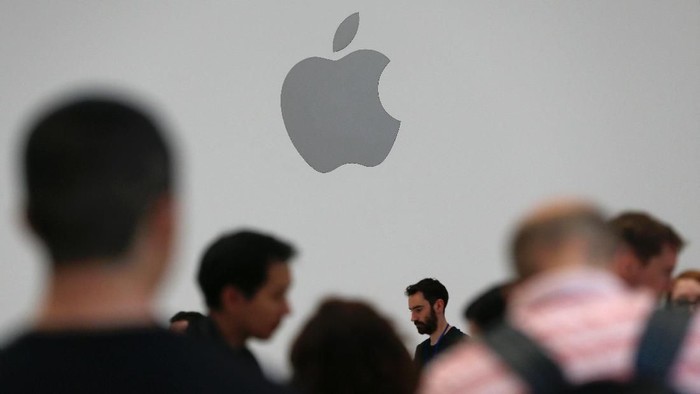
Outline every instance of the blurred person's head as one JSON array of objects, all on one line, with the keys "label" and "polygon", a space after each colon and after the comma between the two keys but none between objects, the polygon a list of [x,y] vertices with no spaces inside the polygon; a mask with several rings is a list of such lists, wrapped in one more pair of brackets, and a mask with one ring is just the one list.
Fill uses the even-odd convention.
[{"label": "blurred person's head", "polygon": [[605,221],[603,214],[594,206],[585,202],[570,200],[562,200],[548,203],[536,209],[519,224],[512,239],[511,247],[512,259],[520,279],[525,279],[544,271],[570,267],[593,266],[608,267],[617,248],[617,238]]},{"label": "blurred person's head", "polygon": [[671,290],[669,294],[670,302],[673,307],[685,308],[695,311],[700,300],[700,271],[696,270],[687,270],[678,275],[673,281]]},{"label": "blurred person's head", "polygon": [[342,394],[409,394],[415,391],[418,379],[416,367],[405,347],[390,323],[376,312],[373,308],[361,302],[336,300],[332,299],[323,302],[319,308],[302,329],[292,346],[290,358],[293,370],[293,386],[308,394],[323,394],[327,393]]},{"label": "blurred person's head", "polygon": [[242,346],[248,338],[266,339],[272,336],[284,316],[290,312],[287,293],[291,283],[291,275],[289,263],[296,253],[291,245],[271,236],[250,231],[241,231],[224,235],[208,247],[201,261],[198,276],[198,282],[211,316],[224,337],[232,346]]},{"label": "blurred person's head", "polygon": [[[95,283],[96,288],[74,288],[75,291],[108,291],[130,287],[134,297],[148,298],[155,288],[169,259],[175,226],[173,191],[174,176],[171,156],[160,127],[147,112],[126,101],[107,96],[86,96],[48,108],[31,126],[24,146],[23,167],[26,217],[31,229],[45,247],[51,261],[53,278],[84,278],[87,271],[113,281],[119,280],[120,285],[111,287]],[[61,290],[55,284],[51,288],[57,296]]]},{"label": "blurred person's head", "polygon": [[489,288],[485,291],[476,296],[473,300],[468,303],[464,311],[464,317],[468,323],[471,335],[477,335],[502,321],[506,312],[507,292],[513,283],[500,283]]},{"label": "blurred person's head", "polygon": [[632,287],[645,287],[660,295],[670,290],[671,279],[677,260],[678,254],[684,246],[684,241],[671,226],[646,213],[640,212],[625,212],[610,220],[610,223],[622,241],[622,247],[614,262],[613,269],[616,274]]},{"label": "blurred person's head", "polygon": [[193,311],[180,311],[171,317],[169,321],[170,325],[169,326],[170,331],[181,334],[185,333],[190,325],[196,323],[201,320],[207,318],[199,312]]},{"label": "blurred person's head", "polygon": [[449,297],[446,287],[436,279],[430,278],[425,278],[414,284],[408,286],[405,291],[405,294],[408,298],[408,306],[411,313],[411,320],[417,328],[418,333],[430,335],[434,333],[442,321],[445,321],[445,310]]}]

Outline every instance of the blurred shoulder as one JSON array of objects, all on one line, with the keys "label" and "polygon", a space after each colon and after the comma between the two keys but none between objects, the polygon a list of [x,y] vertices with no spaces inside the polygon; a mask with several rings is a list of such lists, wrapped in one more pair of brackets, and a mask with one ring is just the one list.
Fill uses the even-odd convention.
[{"label": "blurred shoulder", "polygon": [[525,387],[521,381],[507,369],[500,359],[479,341],[473,340],[455,345],[450,352],[435,361],[427,368],[421,383],[419,393],[424,394],[447,394],[470,393],[515,393],[524,392]]}]

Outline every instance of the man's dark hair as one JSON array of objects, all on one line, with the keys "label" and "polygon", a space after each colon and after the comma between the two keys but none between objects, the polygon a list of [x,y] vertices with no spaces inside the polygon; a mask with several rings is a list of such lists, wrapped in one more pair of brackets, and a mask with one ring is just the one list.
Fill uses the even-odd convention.
[{"label": "man's dark hair", "polygon": [[198,276],[198,282],[208,307],[212,309],[217,309],[221,306],[220,301],[221,292],[225,287],[230,285],[238,289],[247,297],[251,298],[266,281],[268,268],[273,263],[287,263],[295,256],[295,250],[292,246],[271,236],[250,231],[240,231],[223,235],[207,248],[201,261]]},{"label": "man's dark hair", "polygon": [[648,214],[643,212],[625,212],[610,220],[610,224],[614,230],[625,244],[629,246],[635,255],[643,264],[647,264],[654,256],[661,254],[664,246],[668,245],[677,252],[681,251],[685,244],[683,240],[673,228]]},{"label": "man's dark hair", "polygon": [[405,296],[410,296],[415,294],[421,292],[426,300],[433,306],[438,299],[443,299],[446,308],[449,297],[448,292],[444,285],[434,278],[425,278],[414,284],[408,286],[405,291]]},{"label": "man's dark hair", "polygon": [[202,313],[194,311],[181,311],[178,312],[170,318],[169,322],[172,323],[179,321],[186,321],[189,323],[195,322],[207,318]]},{"label": "man's dark hair", "polygon": [[506,311],[506,298],[504,293],[505,287],[511,285],[508,283],[493,286],[480,294],[468,304],[464,311],[464,317],[478,326],[480,330],[485,330],[498,323],[504,318]]},{"label": "man's dark hair", "polygon": [[125,253],[131,245],[138,226],[154,202],[171,190],[173,177],[169,150],[159,128],[149,114],[126,102],[103,96],[95,96],[72,101],[55,107],[41,115],[29,129],[24,151],[23,164],[27,217],[34,231],[46,245],[54,264],[58,264],[85,259],[118,257]]}]

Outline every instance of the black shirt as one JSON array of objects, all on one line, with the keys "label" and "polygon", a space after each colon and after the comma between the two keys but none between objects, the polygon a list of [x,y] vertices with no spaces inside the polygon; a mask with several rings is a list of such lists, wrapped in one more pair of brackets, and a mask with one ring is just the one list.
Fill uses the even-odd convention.
[{"label": "black shirt", "polygon": [[253,375],[243,373],[246,369],[216,348],[181,337],[159,328],[125,328],[115,330],[30,332],[21,336],[0,351],[0,392],[7,394],[12,393],[278,393],[277,388]]},{"label": "black shirt", "polygon": [[414,359],[419,367],[421,369],[438,354],[441,353],[450,347],[468,337],[456,327],[451,326],[435,346],[431,346],[429,338],[417,346],[415,352]]},{"label": "black shirt", "polygon": [[239,348],[235,348],[231,346],[226,342],[216,324],[210,316],[189,324],[185,333],[187,336],[208,342],[223,349],[238,362],[250,369],[249,373],[254,373],[264,378],[264,374],[260,365],[252,352],[245,346]]}]

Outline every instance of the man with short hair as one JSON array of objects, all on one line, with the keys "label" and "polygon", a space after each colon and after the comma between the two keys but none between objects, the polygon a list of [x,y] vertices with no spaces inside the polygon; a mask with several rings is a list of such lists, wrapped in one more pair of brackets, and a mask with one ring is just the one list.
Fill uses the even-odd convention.
[{"label": "man with short hair", "polygon": [[463,315],[468,324],[469,332],[472,337],[478,336],[485,331],[501,322],[505,314],[507,302],[507,294],[514,285],[514,282],[507,282],[494,285],[478,295],[471,301],[465,307]]},{"label": "man with short hair", "polygon": [[661,296],[670,290],[672,274],[677,262],[677,257],[684,246],[684,241],[671,226],[644,212],[625,212],[610,220],[610,224],[623,242],[623,246],[616,257],[612,267],[613,271],[629,285],[633,287],[642,287],[652,290],[657,296]]},{"label": "man with short hair", "polygon": [[421,369],[436,356],[462,340],[466,337],[464,333],[447,322],[445,316],[445,310],[449,297],[447,290],[437,279],[425,278],[415,284],[407,286],[405,294],[408,298],[408,306],[411,313],[411,320],[415,325],[419,334],[426,334],[430,337],[416,347],[414,359]]},{"label": "man with short hair", "polygon": [[6,393],[191,393],[273,392],[268,383],[240,372],[240,366],[218,349],[201,345],[156,326],[153,310],[154,294],[169,263],[176,225],[175,175],[170,151],[159,127],[146,112],[123,100],[97,95],[75,99],[50,108],[30,128],[23,151],[23,176],[26,216],[30,228],[46,249],[51,266],[44,298],[32,327],[0,351],[0,391]]},{"label": "man with short hair", "polygon": [[185,334],[188,328],[192,324],[196,324],[197,321],[207,318],[199,312],[193,311],[179,311],[169,319],[170,324],[169,329],[172,332],[180,334]]},{"label": "man with short hair", "polygon": [[295,253],[293,246],[269,235],[251,231],[240,231],[223,235],[207,248],[199,266],[198,282],[209,311],[209,318],[202,324],[192,325],[187,331],[194,336],[206,337],[226,346],[238,359],[242,360],[258,373],[262,371],[257,361],[246,345],[249,338],[267,339],[271,337],[283,319],[290,311],[287,295],[292,280],[289,264]]},{"label": "man with short hair", "polygon": [[[655,359],[636,360],[641,339],[650,315],[655,309],[655,299],[647,292],[630,289],[608,270],[619,241],[600,211],[589,203],[569,200],[548,203],[535,210],[520,223],[511,242],[512,260],[521,281],[510,295],[506,317],[507,324],[535,344],[540,354],[546,355],[561,372],[560,376],[539,359],[530,357],[532,353],[511,335],[491,336],[495,333],[503,334],[501,328],[485,334],[485,341],[460,345],[434,364],[425,377],[420,392],[428,394],[489,393],[516,393],[533,392],[534,388],[526,382],[526,372],[542,386],[552,388],[560,377],[573,386],[597,382],[624,382],[634,378],[640,364],[647,370],[667,354],[662,346]],[[641,376],[657,383],[670,384],[676,392],[700,393],[700,358],[696,357],[700,349],[700,315],[696,315],[690,323],[683,340],[684,346],[671,360],[670,373],[660,376],[650,374]],[[508,362],[493,350],[500,342],[501,350],[508,347],[517,362]]]}]

